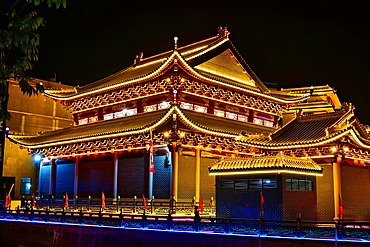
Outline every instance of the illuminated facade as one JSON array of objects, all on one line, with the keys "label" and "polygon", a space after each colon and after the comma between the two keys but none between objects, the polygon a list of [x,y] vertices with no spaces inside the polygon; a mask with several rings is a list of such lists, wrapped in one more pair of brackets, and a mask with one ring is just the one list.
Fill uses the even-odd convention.
[{"label": "illuminated facade", "polygon": [[[363,197],[370,197],[370,174],[367,164],[370,160],[368,153],[370,147],[369,136],[365,128],[354,115],[352,105],[340,103],[334,89],[328,86],[285,89],[277,90],[266,87],[244,60],[229,39],[229,33],[226,28],[219,28],[217,36],[178,48],[176,37],[173,50],[146,58],[140,53],[134,60],[134,64],[119,72],[88,85],[71,89],[45,89],[44,94],[62,105],[71,112],[75,126],[35,136],[23,136],[10,133],[8,137],[35,155],[39,154],[45,157],[40,165],[39,190],[44,197],[51,195],[61,198],[65,192],[80,198],[99,197],[102,190],[108,198],[131,198],[143,194],[150,198],[188,200],[194,199],[198,203],[201,195],[207,202],[212,196],[216,201],[218,215],[245,217],[255,217],[259,211],[260,191],[265,197],[265,216],[273,218],[293,218],[299,212],[311,212],[303,216],[309,219],[331,219],[338,216],[340,204],[359,220],[367,217],[364,213],[370,206]],[[363,186],[358,186],[360,176]]]},{"label": "illuminated facade", "polygon": [[[59,104],[40,93],[30,96],[23,94],[20,89],[18,81],[10,80],[8,89],[9,93],[8,110],[12,116],[10,120],[5,122],[11,133],[22,136],[37,135],[43,132],[48,132],[68,127],[73,124],[73,120],[69,112]],[[4,148],[4,158],[2,171],[1,190],[0,188],[1,198],[5,197],[5,193],[9,191],[13,183],[14,185],[11,195],[12,199],[20,199],[23,195],[27,198],[31,196],[32,192],[36,193],[38,184],[38,163],[32,160],[27,149],[12,143],[9,139],[5,139],[4,145],[0,148]],[[42,83],[46,87],[59,89],[72,87],[51,81],[39,80],[40,79],[29,82],[35,89],[37,84]]]}]

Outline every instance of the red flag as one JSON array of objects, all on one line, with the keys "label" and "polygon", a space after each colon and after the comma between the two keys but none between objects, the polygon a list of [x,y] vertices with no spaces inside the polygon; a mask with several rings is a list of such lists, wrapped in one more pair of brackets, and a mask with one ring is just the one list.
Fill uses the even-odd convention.
[{"label": "red flag", "polygon": [[199,210],[202,214],[204,211],[204,207],[202,198],[202,194],[200,192],[199,205]]},{"label": "red flag", "polygon": [[143,201],[143,205],[145,212],[147,210],[146,199],[143,193],[142,195]]},{"label": "red flag", "polygon": [[150,136],[149,147],[149,151],[150,167],[149,172],[151,173],[155,173],[154,164],[154,152],[153,141],[152,136],[152,132],[150,129]]},{"label": "red flag", "polygon": [[34,194],[34,192],[31,197],[31,206],[32,208],[36,208],[36,202]]},{"label": "red flag", "polygon": [[11,200],[10,193],[6,193],[5,208],[9,208],[11,204]]},{"label": "red flag", "polygon": [[68,194],[66,191],[65,200],[65,208],[68,208],[69,206],[69,201],[68,203],[69,197],[68,199]]},{"label": "red flag", "polygon": [[262,191],[260,191],[260,200],[261,212],[264,213],[264,202],[265,202]]},{"label": "red flag", "polygon": [[105,197],[104,192],[102,192],[102,196],[101,201],[102,199],[101,204],[102,209],[105,209],[106,207],[105,201]]},{"label": "red flag", "polygon": [[343,207],[341,195],[339,195],[339,211],[340,217],[339,215],[340,219],[343,219],[344,213],[344,208]]}]

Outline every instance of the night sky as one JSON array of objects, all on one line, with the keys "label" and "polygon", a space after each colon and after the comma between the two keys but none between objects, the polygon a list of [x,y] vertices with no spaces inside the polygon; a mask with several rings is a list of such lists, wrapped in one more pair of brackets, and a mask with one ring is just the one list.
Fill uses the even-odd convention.
[{"label": "night sky", "polygon": [[227,26],[231,33],[230,39],[250,66],[262,81],[277,83],[277,88],[282,88],[318,85],[329,85],[338,90],[338,94],[342,102],[352,102],[356,108],[355,113],[363,124],[370,124],[369,104],[370,74],[370,42],[368,9],[367,5],[350,5],[333,1],[324,4],[320,1],[292,1],[288,4],[283,1],[273,1],[269,4],[265,1],[208,1],[204,4],[200,1],[133,1],[111,0],[98,1],[84,0],[73,1],[69,0],[66,9],[52,10],[42,10],[48,26],[41,29],[41,42],[39,60],[35,65],[33,76],[42,79],[53,77],[56,72],[57,81],[70,85],[85,85],[100,79],[131,65],[136,54],[143,52],[145,57],[173,49],[173,36],[179,36],[178,46],[186,45],[216,35],[218,26]]}]

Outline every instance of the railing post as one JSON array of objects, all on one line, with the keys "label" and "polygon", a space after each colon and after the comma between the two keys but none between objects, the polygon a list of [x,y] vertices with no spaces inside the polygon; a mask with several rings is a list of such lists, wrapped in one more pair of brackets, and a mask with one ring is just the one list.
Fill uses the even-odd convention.
[{"label": "railing post", "polygon": [[228,215],[225,220],[225,230],[228,235],[231,231],[231,219],[230,221]]},{"label": "railing post", "polygon": [[53,208],[54,199],[54,195],[51,195],[51,208]]},{"label": "railing post", "polygon": [[2,208],[2,218],[5,219],[6,217],[6,209],[4,205]]},{"label": "railing post", "polygon": [[336,239],[340,240],[344,239],[343,230],[343,220],[339,219],[338,220],[336,223]]},{"label": "railing post", "polygon": [[210,211],[211,215],[214,215],[215,214],[213,200],[214,200],[212,196],[211,198],[210,203],[211,209],[211,213]]},{"label": "railing post", "polygon": [[136,213],[137,207],[137,196],[134,196],[133,207],[132,213]]},{"label": "railing post", "polygon": [[[16,216],[16,220],[19,220],[20,216],[20,210],[18,207],[16,211],[17,212]],[[11,215],[11,210],[9,212]]]},{"label": "railing post", "polygon": [[63,207],[62,210],[62,223],[65,223],[66,222],[65,217],[65,212],[66,214],[65,209],[65,207]]},{"label": "railing post", "polygon": [[74,209],[77,209],[78,200],[78,196],[76,195],[74,202]]},{"label": "railing post", "polygon": [[81,207],[79,214],[79,224],[82,225],[83,225],[83,211]]},{"label": "railing post", "polygon": [[118,213],[120,209],[119,205],[120,207],[120,196],[118,196],[117,199],[117,211]]},{"label": "railing post", "polygon": [[261,212],[259,220],[259,234],[260,236],[265,234],[264,225],[264,217],[263,212]]},{"label": "railing post", "polygon": [[48,222],[49,220],[49,215],[48,206],[45,211],[45,222]]},{"label": "railing post", "polygon": [[30,221],[33,221],[34,211],[33,207],[31,207],[30,214]]},{"label": "railing post", "polygon": [[146,210],[144,210],[144,212],[142,216],[142,228],[145,229],[147,228],[147,223]]},{"label": "railing post", "polygon": [[154,209],[155,211],[154,206],[154,196],[152,196],[151,203],[151,214],[154,214]]},{"label": "railing post", "polygon": [[102,226],[102,208],[100,208],[99,213],[99,226]]},{"label": "railing post", "polygon": [[195,228],[195,232],[199,232],[200,230],[200,218],[198,206],[195,206],[194,209],[195,213],[194,220]]},{"label": "railing post", "polygon": [[170,201],[170,213],[172,214],[176,214],[176,201],[174,196]]},{"label": "railing post", "polygon": [[120,211],[120,223],[119,227],[123,227],[124,226],[123,213],[123,208],[121,208]]},{"label": "railing post", "polygon": [[171,213],[169,213],[167,219],[167,230],[172,230],[173,229],[172,222],[172,217]]},{"label": "railing post", "polygon": [[296,227],[296,234],[298,238],[301,238],[302,234],[301,229],[301,214],[299,213],[297,214]]},{"label": "railing post", "polygon": [[91,197],[89,194],[88,199],[88,211],[90,211],[91,203]]}]

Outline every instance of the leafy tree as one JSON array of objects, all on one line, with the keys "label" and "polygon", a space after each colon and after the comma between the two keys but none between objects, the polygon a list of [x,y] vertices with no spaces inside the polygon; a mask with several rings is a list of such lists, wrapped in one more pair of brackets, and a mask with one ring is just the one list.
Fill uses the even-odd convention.
[{"label": "leafy tree", "polygon": [[38,48],[40,41],[40,37],[37,32],[40,27],[45,25],[45,21],[43,17],[38,15],[35,8],[45,2],[49,8],[54,6],[57,10],[60,6],[66,7],[67,0],[0,0],[0,96],[1,100],[0,119],[5,121],[11,118],[10,114],[7,110],[8,94],[8,85],[10,78],[19,82],[19,85],[23,93],[29,95],[37,94],[37,90],[30,86],[29,82],[32,78],[26,73],[33,68],[33,62],[38,61]]}]

